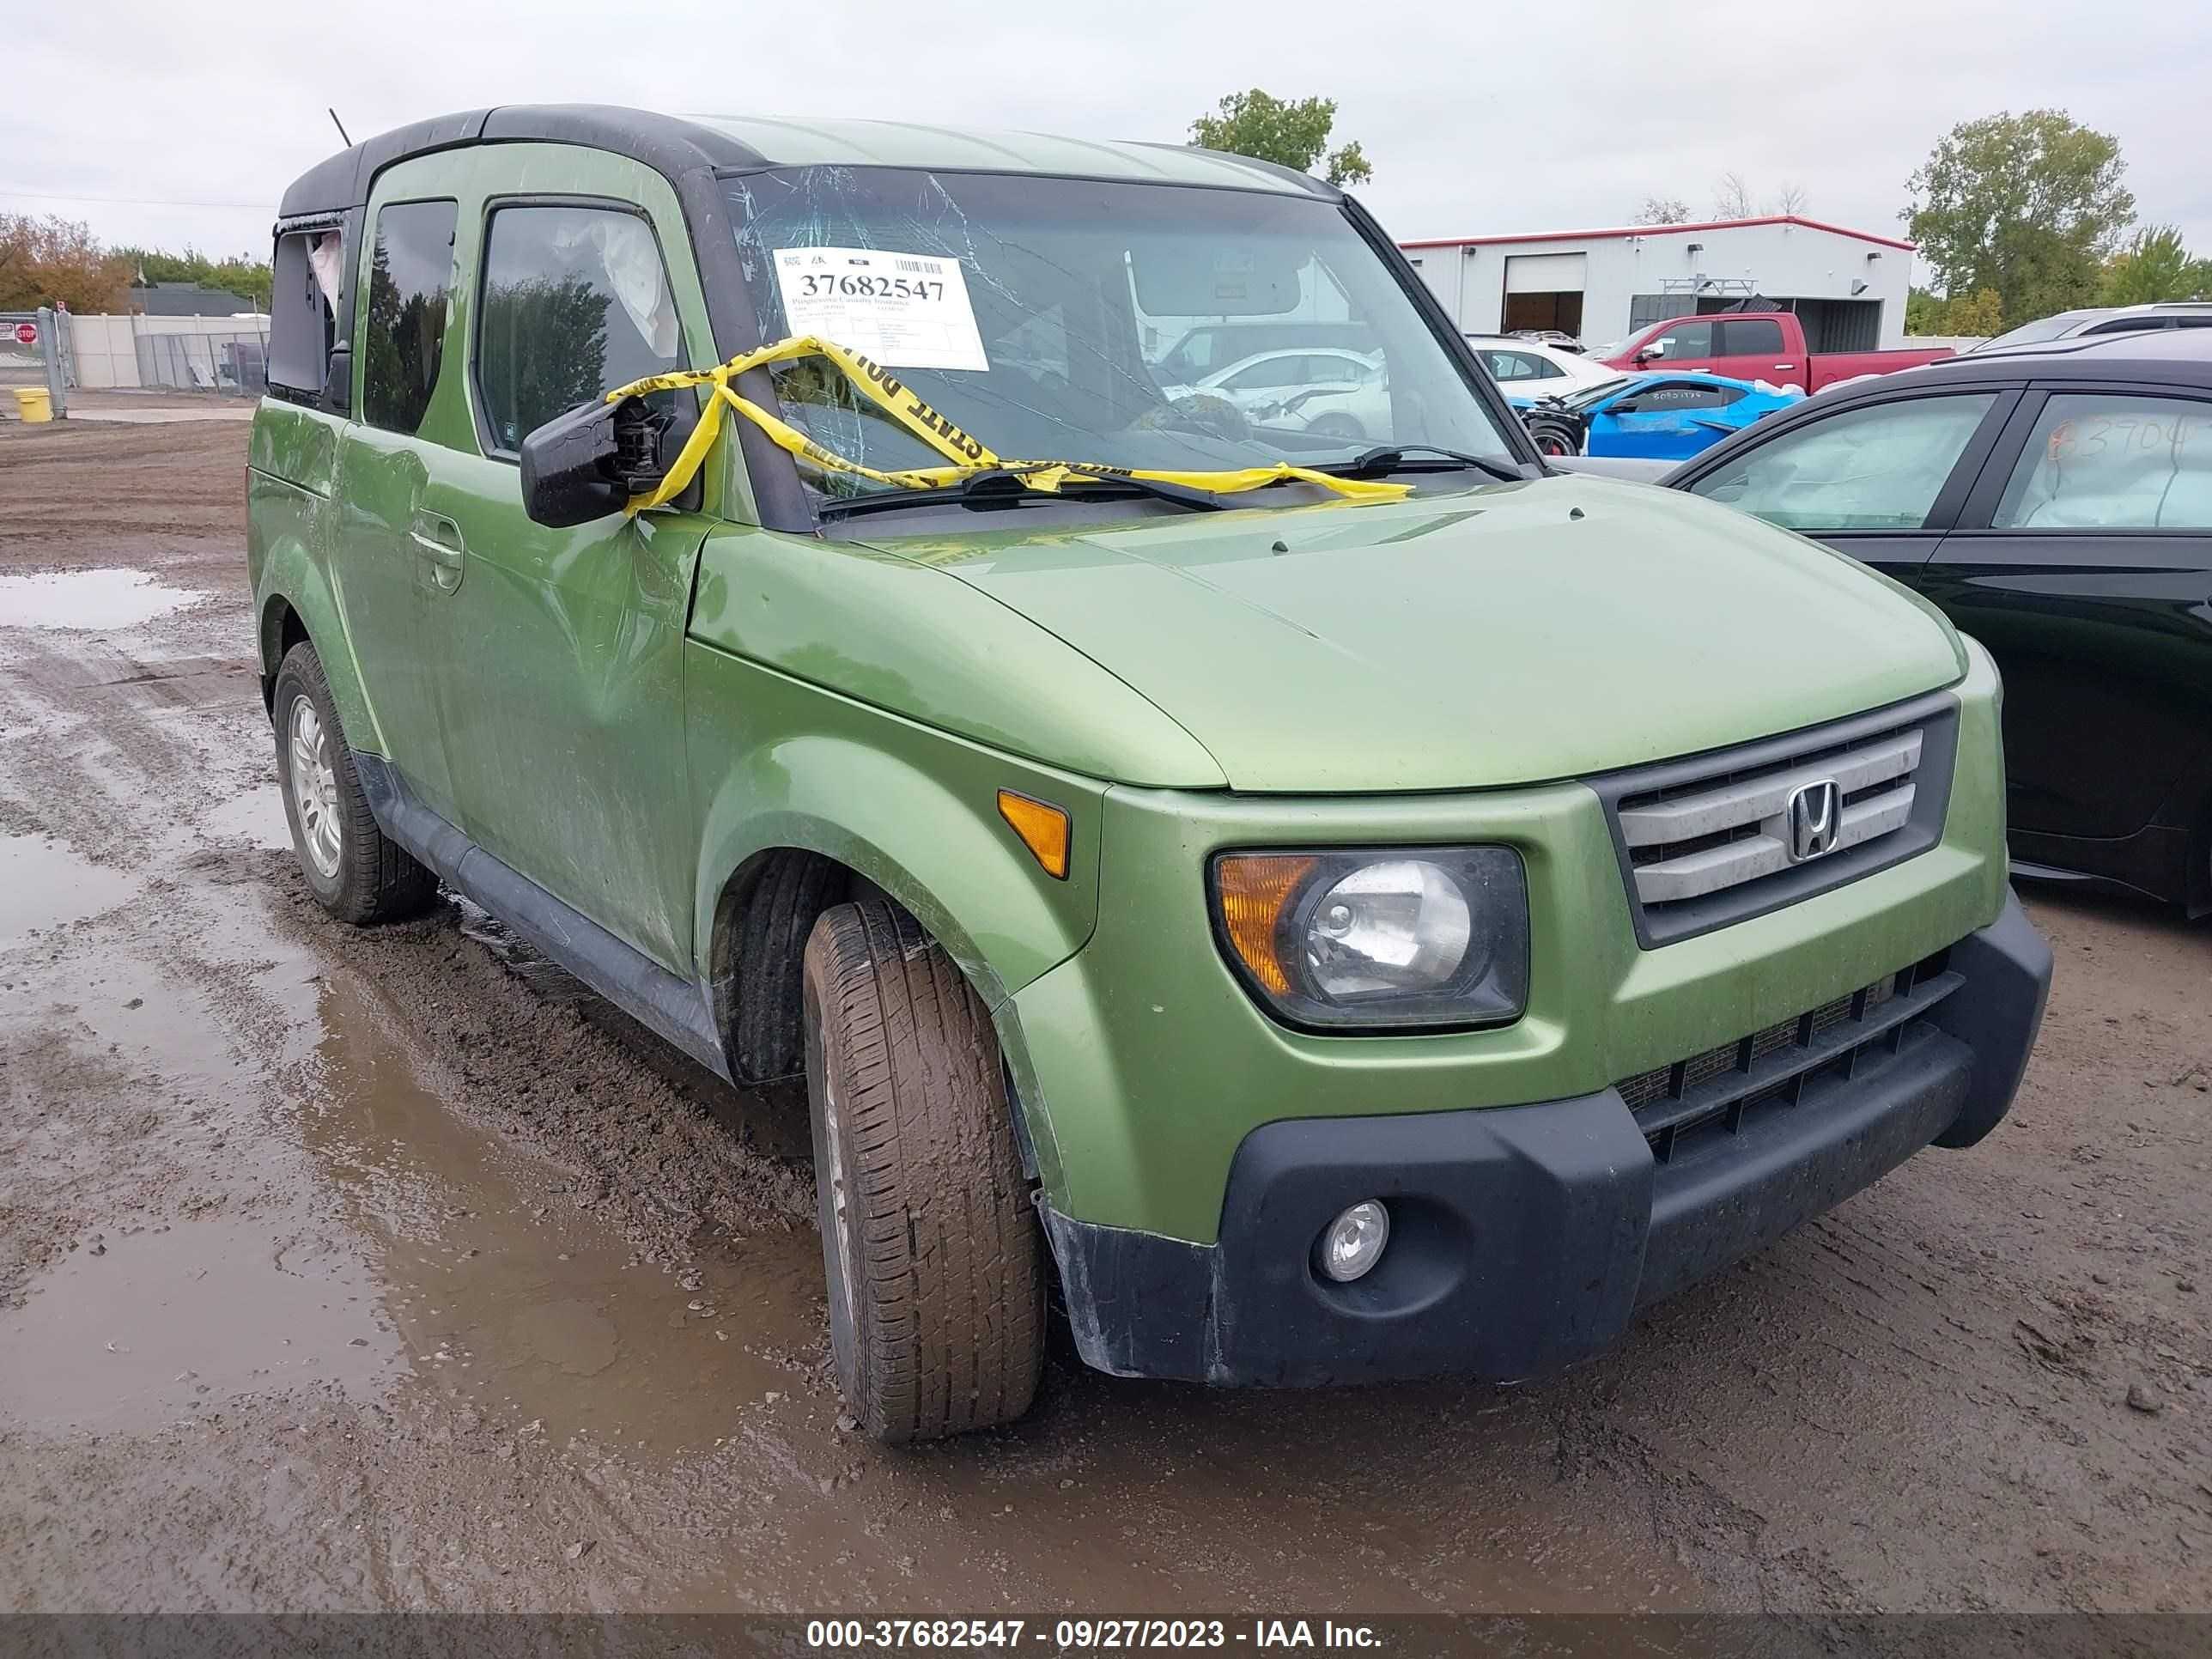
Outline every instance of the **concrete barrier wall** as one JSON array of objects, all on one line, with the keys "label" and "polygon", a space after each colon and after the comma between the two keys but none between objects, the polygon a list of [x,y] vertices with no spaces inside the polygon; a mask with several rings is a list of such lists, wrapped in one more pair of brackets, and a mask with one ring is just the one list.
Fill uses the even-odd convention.
[{"label": "concrete barrier wall", "polygon": [[258,332],[265,339],[269,319],[264,316],[234,317],[153,317],[133,315],[71,315],[77,384],[87,388],[138,388],[144,384],[138,343],[142,336],[234,337]]}]

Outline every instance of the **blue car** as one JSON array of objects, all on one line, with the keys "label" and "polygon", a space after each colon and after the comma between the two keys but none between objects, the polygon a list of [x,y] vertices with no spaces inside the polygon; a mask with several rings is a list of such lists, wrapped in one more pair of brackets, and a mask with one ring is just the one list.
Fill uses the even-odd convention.
[{"label": "blue car", "polygon": [[1627,374],[1557,398],[1510,397],[1541,453],[1548,456],[1622,457],[1667,460],[1686,459],[1761,417],[1802,399],[1800,391],[1702,374]]}]

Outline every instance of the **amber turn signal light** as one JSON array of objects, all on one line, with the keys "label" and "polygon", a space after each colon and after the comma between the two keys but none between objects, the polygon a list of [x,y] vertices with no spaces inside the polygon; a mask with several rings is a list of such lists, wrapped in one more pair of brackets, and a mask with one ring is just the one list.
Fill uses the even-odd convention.
[{"label": "amber turn signal light", "polygon": [[1069,869],[1071,820],[1065,810],[1012,791],[1000,789],[995,797],[999,811],[1048,874],[1057,879],[1066,879]]},{"label": "amber turn signal light", "polygon": [[1238,854],[1220,857],[1216,866],[1216,879],[1223,922],[1230,942],[1248,970],[1268,990],[1279,995],[1289,991],[1290,977],[1278,954],[1279,924],[1284,909],[1317,862],[1312,856]]}]

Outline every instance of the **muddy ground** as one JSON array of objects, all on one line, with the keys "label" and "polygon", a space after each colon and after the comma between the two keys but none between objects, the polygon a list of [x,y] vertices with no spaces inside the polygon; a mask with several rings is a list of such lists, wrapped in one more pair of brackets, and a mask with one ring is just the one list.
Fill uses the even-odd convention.
[{"label": "muddy ground", "polygon": [[2033,898],[2060,963],[2048,1024],[2013,1120],[1971,1152],[1931,1152],[1754,1261],[1650,1314],[1620,1350],[1564,1377],[1509,1390],[1457,1384],[1279,1396],[1111,1381],[1057,1356],[1038,1410],[1016,1429],[896,1455],[844,1432],[827,1358],[804,1136],[788,1103],[734,1095],[457,904],[416,925],[354,933],[309,905],[285,844],[243,590],[241,425],[122,425],[0,427],[0,1609],[1457,1610],[2166,1608],[2212,1607],[2212,928],[2118,901]]}]

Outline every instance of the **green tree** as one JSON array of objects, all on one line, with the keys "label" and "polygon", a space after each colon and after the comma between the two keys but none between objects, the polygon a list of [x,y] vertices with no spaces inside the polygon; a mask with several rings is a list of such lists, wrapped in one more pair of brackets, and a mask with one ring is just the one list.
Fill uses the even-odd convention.
[{"label": "green tree", "polygon": [[1981,289],[1965,295],[1947,297],[1917,287],[1909,291],[1906,309],[1906,331],[1909,335],[1990,337],[2003,331],[2002,301],[1994,289]]},{"label": "green tree", "polygon": [[0,213],[0,309],[25,310],[57,304],[83,314],[123,312],[131,273],[128,267],[101,247],[85,224],[52,216],[41,217]]},{"label": "green tree", "polygon": [[264,312],[268,309],[274,284],[270,263],[243,253],[222,260],[212,259],[188,245],[180,254],[136,246],[116,248],[115,255],[127,262],[134,277],[142,276],[148,282],[194,282],[242,295]]},{"label": "green tree", "polygon": [[1630,222],[1637,225],[1668,225],[1687,223],[1691,218],[1686,203],[1679,198],[1647,196]]},{"label": "green tree", "polygon": [[2192,258],[2185,246],[2179,229],[2170,226],[2152,226],[2138,230],[2127,246],[2106,262],[2099,298],[2104,304],[2120,305],[2212,297],[2212,260]]},{"label": "green tree", "polygon": [[2045,109],[2015,116],[2007,112],[1960,124],[1943,137],[1907,182],[1914,204],[1901,215],[1944,294],[1956,295],[1989,289],[1999,295],[2005,326],[2092,301],[2099,290],[2104,262],[2134,216],[2134,198],[2121,182],[2126,167],[2115,138],[2077,125],[2062,111]]},{"label": "green tree", "polygon": [[1357,141],[1327,150],[1337,107],[1334,100],[1316,97],[1284,101],[1257,88],[1222,97],[1215,112],[1202,115],[1191,123],[1191,145],[1229,152],[1317,174],[1335,186],[1366,183],[1373,175]]}]

